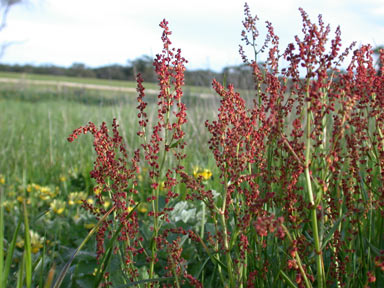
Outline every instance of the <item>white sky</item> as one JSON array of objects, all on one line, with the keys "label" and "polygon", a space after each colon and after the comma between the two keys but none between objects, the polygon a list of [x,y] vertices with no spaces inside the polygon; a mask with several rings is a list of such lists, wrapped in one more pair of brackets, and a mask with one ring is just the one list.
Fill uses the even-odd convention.
[{"label": "white sky", "polygon": [[[171,40],[176,48],[181,48],[183,56],[189,61],[187,69],[208,68],[219,71],[225,66],[241,64],[241,60],[238,52],[241,36],[244,1],[240,0],[77,0],[30,0],[25,4],[14,6],[8,15],[7,28],[0,32],[0,43],[9,42],[16,42],[6,50],[0,62],[14,64],[51,64],[68,66],[75,62],[80,62],[92,67],[116,63],[123,64],[144,54],[153,56],[161,51],[161,30],[159,24],[163,18],[167,19],[172,33]],[[301,35],[301,18],[298,8],[302,6],[313,22],[317,22],[317,15],[322,13],[324,22],[331,24],[332,35],[337,26],[341,26],[343,45],[347,46],[353,41],[363,44],[370,43],[374,46],[384,44],[384,0],[247,0],[253,14],[257,14],[260,19],[259,26],[261,30],[266,20],[272,22],[276,33],[281,39],[281,52],[293,39],[294,35]]]}]

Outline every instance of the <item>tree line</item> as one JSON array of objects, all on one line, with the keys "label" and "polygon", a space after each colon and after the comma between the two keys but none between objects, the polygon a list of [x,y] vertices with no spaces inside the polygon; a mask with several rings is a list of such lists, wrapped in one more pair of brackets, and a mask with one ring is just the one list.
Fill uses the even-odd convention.
[{"label": "tree line", "polygon": [[[0,71],[7,72],[15,72],[64,76],[116,80],[135,81],[136,75],[140,72],[146,82],[156,82],[157,80],[153,65],[153,60],[150,56],[144,55],[136,59],[127,61],[127,65],[113,64],[94,68],[89,67],[82,63],[74,63],[69,67],[64,67],[52,65],[42,65],[36,66],[27,64],[25,65],[18,65],[0,64]],[[212,71],[208,69],[188,70],[185,73],[185,81],[186,85],[197,86],[201,86],[210,87],[213,79],[223,83],[230,83],[239,89],[254,89],[254,83],[251,68],[245,64],[240,65],[224,67],[221,72]],[[382,66],[378,58],[380,49],[383,49],[383,46],[378,46],[373,51],[376,58],[376,67],[379,73]]]},{"label": "tree line", "polygon": [[[133,60],[128,61],[126,65],[114,64],[98,67],[89,67],[82,63],[74,63],[68,67],[63,67],[49,64],[43,65],[32,65],[28,64],[22,65],[17,64],[13,65],[0,63],[0,71],[5,72],[13,72],[51,75],[90,78],[115,80],[135,81],[136,75],[140,72],[146,82],[157,82],[156,75],[154,72],[153,59],[149,56],[145,55]],[[210,86],[213,78],[221,82],[232,83],[235,87],[247,89],[253,88],[252,73],[248,65],[237,65],[223,68],[221,72],[212,71],[208,69],[188,70],[185,73],[185,79],[186,85],[201,86]]]}]

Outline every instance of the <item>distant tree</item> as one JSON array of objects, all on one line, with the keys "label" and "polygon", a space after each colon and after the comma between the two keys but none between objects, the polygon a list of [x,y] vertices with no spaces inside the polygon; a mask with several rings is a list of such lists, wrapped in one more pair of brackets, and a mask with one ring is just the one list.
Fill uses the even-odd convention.
[{"label": "distant tree", "polygon": [[93,70],[97,78],[106,79],[127,80],[134,80],[132,76],[132,69],[129,67],[125,67],[121,65],[116,64],[112,64],[114,65],[111,65],[95,68]]},{"label": "distant tree", "polygon": [[152,82],[157,80],[154,71],[153,63],[153,59],[149,55],[144,55],[140,57],[133,60],[128,60],[128,65],[132,67],[134,76],[135,78],[138,73],[141,73],[144,80]]},{"label": "distant tree", "polygon": [[68,70],[68,76],[79,77],[94,78],[95,76],[95,74],[91,69],[87,68],[85,64],[76,62],[72,64]]}]

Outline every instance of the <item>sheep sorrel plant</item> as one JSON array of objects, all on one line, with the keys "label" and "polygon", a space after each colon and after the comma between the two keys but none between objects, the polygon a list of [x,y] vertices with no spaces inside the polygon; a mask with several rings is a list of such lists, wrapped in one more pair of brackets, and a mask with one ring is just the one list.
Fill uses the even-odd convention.
[{"label": "sheep sorrel plant", "polygon": [[[372,48],[367,45],[353,51],[354,43],[341,52],[340,28],[336,29],[334,39],[329,42],[330,30],[319,15],[317,24],[312,22],[302,8],[303,33],[281,53],[278,38],[271,23],[266,22],[267,36],[261,47],[257,45],[258,38],[257,17],[252,15],[246,3],[243,40],[254,51],[255,60],[249,60],[242,46],[239,53],[254,79],[254,100],[250,106],[231,84],[226,87],[213,79],[213,88],[221,98],[217,119],[205,122],[210,138],[208,145],[216,164],[216,181],[212,181],[210,169],[200,173],[191,172],[185,150],[186,106],[182,103],[185,59],[172,47],[168,37],[171,33],[165,20],[160,25],[163,29],[163,50],[154,60],[155,71],[158,76],[160,91],[158,95],[156,121],[150,121],[142,76],[137,76],[139,132],[142,144],[130,158],[123,140],[119,133],[117,121],[113,120],[112,136],[104,122],[99,129],[92,123],[75,130],[69,138],[71,142],[80,134],[91,132],[97,157],[91,176],[95,179],[95,205],[84,202],[83,207],[102,220],[97,231],[97,257],[99,265],[95,271],[95,286],[120,285],[146,287],[347,287],[381,287],[384,283],[384,78],[383,69],[375,71]],[[265,51],[269,57],[263,64],[257,63],[257,57]],[[195,218],[192,222],[184,218],[193,214]],[[350,64],[344,63],[351,53]],[[384,63],[384,50],[379,60]]]}]

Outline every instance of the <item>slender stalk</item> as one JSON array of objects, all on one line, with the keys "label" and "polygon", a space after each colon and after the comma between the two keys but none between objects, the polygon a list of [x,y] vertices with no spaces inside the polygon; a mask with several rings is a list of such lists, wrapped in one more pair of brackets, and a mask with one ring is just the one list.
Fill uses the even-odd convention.
[{"label": "slender stalk", "polygon": [[[316,262],[317,268],[317,287],[324,288],[324,276],[323,261],[320,241],[319,236],[317,219],[316,208],[312,189],[311,176],[309,168],[311,160],[310,161],[311,155],[311,115],[312,117],[311,109],[311,105],[310,100],[307,101],[307,105],[306,110],[307,114],[306,123],[306,131],[305,170],[306,183],[307,187],[308,195],[311,206],[311,216],[312,230],[315,243]],[[308,78],[306,83],[307,89],[306,95],[307,99],[309,99],[309,80]],[[321,199],[317,199],[317,203],[318,201]]]},{"label": "slender stalk", "polygon": [[227,186],[227,177],[225,177],[225,191],[222,208],[220,212],[221,220],[223,226],[224,242],[224,247],[226,255],[226,259],[230,284],[230,287],[235,287],[234,284],[233,274],[232,261],[230,253],[228,237],[228,233],[226,219],[225,220],[226,204],[226,199],[228,191]]},{"label": "slender stalk", "polygon": [[[3,285],[3,277],[4,257],[4,247],[3,249],[4,241],[4,224],[3,197],[3,189],[4,188],[0,187],[0,284]],[[4,275],[4,277],[7,277],[7,275]]]},{"label": "slender stalk", "polygon": [[[300,272],[304,279],[305,285],[306,288],[311,288],[312,286],[304,270],[301,259],[298,252],[295,253],[295,258],[296,262],[298,265]],[[287,235],[289,241],[292,242],[293,242],[294,238],[284,224],[282,227]],[[281,272],[283,271],[281,270],[280,270]]]},{"label": "slender stalk", "polygon": [[201,228],[200,235],[201,239],[204,239],[204,235],[205,221],[206,206],[204,202],[202,200],[202,213]]}]

